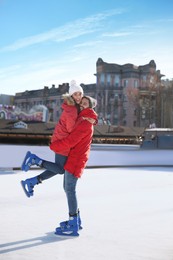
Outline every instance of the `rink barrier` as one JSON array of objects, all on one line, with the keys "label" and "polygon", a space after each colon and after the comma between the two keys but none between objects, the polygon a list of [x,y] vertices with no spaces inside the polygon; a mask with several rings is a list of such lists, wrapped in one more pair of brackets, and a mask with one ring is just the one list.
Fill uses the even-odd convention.
[{"label": "rink barrier", "polygon": [[[86,166],[85,170],[86,169],[90,169],[107,168],[139,168],[156,167],[171,167],[169,168],[173,167],[173,165],[153,165],[155,164],[151,165],[150,164],[148,165],[109,165],[93,166]],[[2,167],[1,169],[0,167],[0,171],[22,171],[20,167]],[[39,170],[42,168],[35,167],[31,167],[29,171]]]}]

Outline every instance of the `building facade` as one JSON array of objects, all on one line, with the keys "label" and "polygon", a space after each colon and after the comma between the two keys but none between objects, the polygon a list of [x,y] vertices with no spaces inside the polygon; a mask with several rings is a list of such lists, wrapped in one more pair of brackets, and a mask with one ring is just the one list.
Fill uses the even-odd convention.
[{"label": "building facade", "polygon": [[60,115],[62,111],[61,110],[62,99],[61,98],[62,94],[66,93],[67,92],[69,88],[69,83],[65,83],[56,88],[54,84],[50,89],[47,85],[43,89],[28,91],[17,93],[16,94],[14,98],[14,106],[20,111],[28,113],[32,113],[33,108],[41,106],[39,107],[45,106],[48,110],[48,114],[47,121],[51,121],[56,122]]},{"label": "building facade", "polygon": [[161,86],[161,77],[164,75],[161,75],[159,70],[156,70],[156,64],[152,59],[148,64],[140,66],[136,66],[130,63],[123,65],[113,64],[104,62],[100,57],[96,64],[96,98],[98,102],[97,108],[96,108],[100,118],[109,123],[113,125],[119,125],[132,127],[136,126],[143,127],[147,127],[152,124],[160,125],[159,116],[160,111],[157,110],[157,106],[159,101],[158,96]]},{"label": "building facade", "polygon": [[[44,110],[41,108],[45,107],[48,109],[48,113],[47,120],[45,121],[57,122],[62,112],[61,106],[63,101],[62,96],[62,94],[67,93],[69,89],[69,83],[62,83],[64,84],[60,85],[56,88],[54,84],[52,87],[45,86],[43,89],[28,91],[17,93],[14,97],[14,106],[17,114],[25,113],[29,115],[31,114],[40,108],[40,111]],[[91,84],[87,85],[81,84],[86,95],[95,96],[96,89],[96,84]]]},{"label": "building facade", "polygon": [[14,102],[14,96],[12,95],[0,94],[0,105],[3,106],[1,105],[8,106],[12,106]]},{"label": "building facade", "polygon": [[[166,105],[165,98],[167,94],[163,95],[164,85],[163,81],[161,81],[162,75],[159,70],[156,70],[156,65],[153,59],[148,64],[137,66],[130,63],[122,65],[104,62],[102,58],[98,58],[96,65],[96,83],[90,84],[81,84],[84,90],[85,95],[88,95],[96,98],[98,103],[96,108],[99,118],[99,124],[105,124],[118,126],[139,127],[148,127],[151,125],[155,125],[158,127],[168,127],[170,121],[173,123],[168,114],[166,120],[162,112],[168,110]],[[69,83],[64,83],[56,88],[54,84],[50,88],[46,86],[42,89],[22,92],[15,95],[13,104],[17,110],[18,113],[23,112],[31,114],[34,107],[42,106],[48,109],[47,121],[57,122],[62,111],[61,109],[61,105],[63,101],[61,97],[64,93],[68,92],[69,87]],[[173,107],[170,112],[172,115]]]}]

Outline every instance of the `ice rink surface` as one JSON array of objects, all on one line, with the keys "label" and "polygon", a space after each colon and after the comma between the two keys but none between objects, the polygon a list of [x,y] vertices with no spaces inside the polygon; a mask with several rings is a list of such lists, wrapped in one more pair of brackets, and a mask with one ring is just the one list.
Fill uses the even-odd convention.
[{"label": "ice rink surface", "polygon": [[[54,230],[58,226],[60,221],[68,219],[68,214],[66,198],[63,189],[63,176],[57,175],[35,187],[35,192],[34,197],[30,198],[26,197],[20,185],[20,180],[32,177],[40,173],[41,169],[35,169],[25,173],[19,170],[15,170],[11,169],[13,160],[9,158],[8,153],[1,149],[1,161],[9,161],[9,167],[0,170],[0,222],[1,226],[0,235],[0,260],[70,260],[116,260],[173,260],[173,167],[135,167],[89,168],[85,169],[83,176],[79,179],[77,187],[78,201],[81,214],[83,230],[80,230],[80,237],[64,237],[54,235]],[[102,158],[96,152],[94,157],[98,164],[99,159],[101,162],[109,160],[109,153]],[[13,157],[17,157],[21,153],[16,147],[16,152]],[[23,158],[27,148],[24,145]],[[44,153],[45,158],[49,156]]]}]

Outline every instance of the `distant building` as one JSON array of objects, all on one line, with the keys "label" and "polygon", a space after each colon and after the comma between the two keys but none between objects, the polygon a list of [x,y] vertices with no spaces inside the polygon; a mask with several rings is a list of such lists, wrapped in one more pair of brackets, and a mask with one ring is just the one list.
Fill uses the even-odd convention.
[{"label": "distant building", "polygon": [[[57,122],[62,112],[61,105],[63,101],[62,96],[62,94],[67,93],[69,89],[69,83],[62,83],[64,84],[58,86],[56,89],[54,84],[50,89],[47,85],[43,89],[28,91],[17,93],[16,94],[14,98],[14,105],[19,111],[23,112],[28,113],[33,110],[34,107],[45,106],[48,110],[47,121]],[[96,92],[96,84],[92,84],[86,85],[82,84],[80,85],[83,87],[85,95],[89,95],[94,97]]]},{"label": "distant building", "polygon": [[[97,99],[96,111],[99,117],[98,124],[103,124],[119,126],[136,127],[148,127],[151,125],[155,125],[159,128],[164,126],[171,127],[173,124],[173,120],[168,119],[173,115],[173,107],[168,111],[166,106],[165,98],[167,99],[166,94],[162,95],[164,87],[164,83],[161,81],[162,75],[159,70],[156,70],[156,64],[154,60],[151,60],[148,64],[137,66],[133,64],[129,63],[122,65],[104,62],[101,58],[98,58],[96,65],[96,83],[90,84],[85,84],[81,83],[85,95],[91,96]],[[63,101],[61,97],[64,93],[68,92],[69,87],[69,83],[63,83],[56,88],[54,84],[50,87],[46,86],[42,89],[21,92],[16,94],[14,97],[13,108],[18,115],[18,120],[25,120],[24,115],[29,114],[28,119],[32,118],[48,122],[57,122],[62,112],[61,105]],[[39,108],[43,108],[44,115],[39,113],[33,117],[32,113],[35,111],[40,112]],[[7,118],[4,110],[1,114],[1,118]],[[163,111],[167,111],[167,119],[163,116]],[[170,98],[170,105],[172,101]],[[171,125],[168,123],[172,121]]]},{"label": "distant building", "polygon": [[13,102],[14,104],[14,96],[10,95],[0,94],[0,119],[7,119],[8,117],[14,109]]},{"label": "distant building", "polygon": [[0,105],[4,105],[9,106],[13,105],[14,100],[14,96],[12,95],[10,95],[0,94]]},{"label": "distant building", "polygon": [[162,86],[164,86],[162,90],[161,100],[160,104],[161,114],[161,126],[167,128],[173,128],[173,80],[169,80],[167,79],[162,81]]},{"label": "distant building", "polygon": [[65,83],[56,88],[54,84],[50,89],[47,85],[42,89],[35,90],[22,92],[20,93],[16,93],[15,97],[14,98],[14,103],[15,107],[17,107],[19,111],[23,111],[24,112],[29,113],[29,111],[33,110],[33,107],[46,107],[48,110],[47,120],[45,121],[54,121],[56,122],[59,117],[61,113],[61,107],[62,101],[61,96],[68,91],[69,85],[68,83]]},{"label": "distant building", "polygon": [[157,104],[158,92],[161,86],[161,77],[164,75],[161,75],[159,70],[156,71],[156,64],[152,59],[149,64],[138,66],[129,63],[127,64],[121,65],[109,63],[104,62],[100,57],[96,64],[96,98],[98,102],[96,110],[99,116],[103,121],[108,122],[113,125],[119,125],[131,127],[137,126],[142,127],[146,127],[154,123],[158,126],[159,122],[159,117],[157,109]]}]

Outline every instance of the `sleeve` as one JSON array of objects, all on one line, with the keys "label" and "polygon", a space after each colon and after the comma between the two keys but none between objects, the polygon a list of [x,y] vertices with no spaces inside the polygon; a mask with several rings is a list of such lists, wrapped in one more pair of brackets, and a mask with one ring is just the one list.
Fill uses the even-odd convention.
[{"label": "sleeve", "polygon": [[75,106],[69,106],[69,108],[64,110],[63,113],[62,118],[66,126],[66,129],[68,133],[71,133],[75,126],[78,115],[77,110]]},{"label": "sleeve", "polygon": [[83,122],[77,126],[69,135],[69,136],[63,139],[59,140],[56,141],[50,144],[50,149],[57,153],[59,153],[63,150],[69,150],[75,146],[87,135],[90,130],[92,126],[89,122],[85,121],[81,121]]}]

